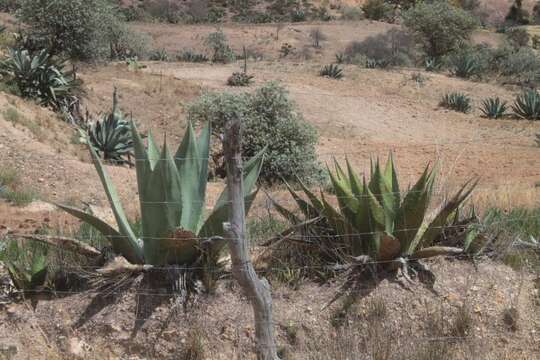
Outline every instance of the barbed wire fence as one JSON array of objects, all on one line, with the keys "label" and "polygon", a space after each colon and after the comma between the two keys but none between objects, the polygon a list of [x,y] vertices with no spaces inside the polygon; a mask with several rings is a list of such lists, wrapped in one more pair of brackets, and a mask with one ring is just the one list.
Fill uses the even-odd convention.
[{"label": "barbed wire fence", "polygon": [[[242,301],[253,301],[253,297],[239,294],[239,299],[235,304],[236,310],[227,314],[229,323],[237,324],[230,341],[236,342],[239,350],[238,358],[245,358],[242,351],[253,345],[253,326],[259,325],[242,312]],[[532,182],[509,181],[500,183],[480,186],[475,189],[475,194],[494,195],[508,191],[502,187],[510,187],[512,192],[533,196],[532,202],[538,204],[537,190]],[[434,336],[419,335],[411,330],[405,341],[420,344],[453,344],[459,341],[469,340],[477,335],[466,334],[458,335],[443,332]],[[336,349],[346,358],[346,351],[354,352],[356,347],[357,354],[365,354],[370,351],[382,351],[371,348],[373,344],[365,344],[367,340],[357,333],[364,328],[353,329],[352,325],[344,328],[350,330],[349,337],[358,341],[344,344],[342,349]],[[21,295],[28,295],[33,292],[41,294],[46,293],[56,296],[77,296],[99,295],[102,291],[85,289],[79,290],[62,290],[40,289],[20,292]],[[249,217],[247,221],[272,223],[279,215],[271,211],[270,203],[266,200],[258,213]],[[57,237],[57,235],[45,234],[30,234],[17,228],[3,234],[2,241],[10,241],[14,239],[31,237],[44,239]],[[141,287],[136,290],[137,297],[145,296],[152,298],[170,298],[179,294],[173,290],[167,291]],[[291,330],[286,316],[281,316],[278,311],[276,321],[270,322],[280,333],[281,342]],[[93,273],[101,267],[82,263],[74,264],[67,263],[59,264],[62,270],[68,271],[72,270]],[[185,266],[180,269],[186,271],[197,271],[202,270],[214,272],[218,275],[230,276],[230,270],[222,269],[209,270],[200,266]],[[504,219],[491,225],[508,226],[515,222],[530,220],[540,221],[540,215],[532,215],[528,218]],[[339,157],[343,158],[364,155],[364,152],[320,153],[319,157],[328,158]],[[310,241],[325,235],[312,235],[297,233],[288,237],[290,241]],[[156,327],[164,322],[164,318],[140,317],[136,315],[129,320],[136,322],[141,321],[148,323],[154,323]],[[294,266],[288,266],[287,271],[297,271],[301,270],[316,271],[329,266],[315,265]],[[434,190],[434,197],[443,200],[448,196],[449,188],[442,185]],[[493,329],[480,336],[485,341],[500,339],[501,334]],[[431,146],[442,146],[476,144],[476,140],[431,144]],[[333,238],[380,234],[378,231],[367,233],[351,233],[327,236]],[[373,286],[360,286],[358,286],[348,294],[365,294],[368,290],[373,290]],[[176,241],[207,240],[210,238],[188,238],[180,239],[163,237],[158,239]],[[282,271],[284,269],[258,268],[258,274],[267,275],[275,271]],[[125,295],[125,289],[108,289],[108,295]],[[93,237],[78,236],[78,240],[91,244],[97,239]],[[254,251],[261,241],[268,239],[264,237],[252,240],[251,247]],[[363,265],[382,265],[394,261],[368,261]],[[295,206],[294,199],[280,199],[280,203],[290,206]],[[309,309],[307,315],[320,314],[326,310],[321,309]],[[54,230],[60,233],[74,234],[73,228]],[[286,313],[287,301],[280,300],[279,309]],[[239,271],[247,271],[247,263],[238,263]],[[154,202],[155,206],[170,206],[172,202]],[[152,268],[155,270],[171,271],[171,266]],[[210,348],[213,358],[218,358],[219,350]],[[73,159],[54,157],[55,161],[76,161]],[[461,225],[448,225],[445,229],[461,229]],[[424,148],[430,144],[413,144],[409,146]],[[505,144],[505,146],[530,147],[522,144]],[[394,320],[400,323],[407,323],[406,313],[401,320]],[[533,181],[539,178],[540,174],[534,174],[529,176]],[[445,299],[441,299],[440,306],[448,305]],[[273,226],[279,228],[280,224],[271,224],[270,230],[274,230]],[[393,147],[393,149],[409,147],[408,145]],[[233,241],[234,237],[225,237],[224,240]],[[330,353],[331,349],[322,349],[317,350]],[[395,335],[388,333],[386,340]],[[304,304],[303,310],[307,311],[308,305]],[[54,211],[51,211],[51,218],[54,218]],[[393,351],[399,351],[397,345]],[[419,230],[411,227],[409,230]],[[296,321],[302,322],[296,316]]]}]

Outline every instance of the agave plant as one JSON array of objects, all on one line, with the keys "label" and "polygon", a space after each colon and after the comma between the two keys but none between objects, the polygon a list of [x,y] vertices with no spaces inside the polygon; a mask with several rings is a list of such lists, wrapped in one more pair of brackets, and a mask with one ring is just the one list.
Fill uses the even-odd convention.
[{"label": "agave plant", "polygon": [[336,62],[338,64],[343,64],[345,61],[345,54],[343,52],[339,52],[335,54]]},{"label": "agave plant", "polygon": [[[208,161],[211,129],[209,125],[204,127],[197,139],[190,123],[185,135],[175,154],[171,155],[165,142],[160,152],[150,133],[147,139],[147,150],[135,125],[131,122],[131,132],[135,150],[137,179],[141,216],[142,235],[140,239],[136,237],[123,209],[113,184],[94,149],[89,147],[92,158],[110,203],[116,222],[116,227],[87,212],[64,205],[57,205],[62,209],[93,226],[107,237],[115,253],[121,255],[132,264],[164,265],[173,264],[190,265],[201,259],[204,247],[212,254],[216,254],[222,245],[223,241],[212,241],[224,235],[222,224],[228,218],[227,189],[223,191],[212,211],[205,219],[203,214],[208,176]],[[260,153],[245,164],[244,179],[246,212],[250,207],[258,191],[253,191],[262,165],[263,154]]]},{"label": "agave plant", "polygon": [[339,79],[343,78],[343,71],[338,65],[334,64],[329,64],[331,65],[326,65],[322,68],[320,72],[320,76],[327,77],[335,79]]},{"label": "agave plant", "polygon": [[440,62],[435,58],[426,58],[424,61],[424,67],[426,71],[431,72],[439,71],[440,70],[442,66]]},{"label": "agave plant", "polygon": [[516,99],[512,107],[513,110],[516,115],[522,118],[530,120],[536,120],[540,119],[540,93],[536,90],[527,90],[519,95]]},{"label": "agave plant", "polygon": [[124,158],[131,155],[133,150],[133,143],[131,133],[131,128],[130,123],[117,108],[117,93],[115,88],[113,95],[113,103],[111,112],[102,116],[101,119],[91,122],[86,130],[81,130],[82,134],[82,142],[91,145],[97,154],[105,160],[111,162],[118,164],[123,164],[129,161]]},{"label": "agave plant", "polygon": [[70,104],[75,96],[74,93],[80,85],[80,81],[76,77],[74,71],[68,71],[64,70],[65,64],[52,58],[46,49],[35,54],[23,49],[10,49],[8,58],[0,62],[0,73],[7,76],[9,81],[13,81],[17,86],[22,96],[28,98],[37,99],[42,105],[51,107],[55,110],[60,110]]},{"label": "agave plant", "polygon": [[473,56],[469,54],[460,54],[452,59],[452,67],[451,71],[453,75],[458,77],[465,78],[470,78],[478,73],[479,68],[477,59]]},{"label": "agave plant", "polygon": [[452,93],[445,94],[441,100],[439,105],[448,109],[460,112],[467,113],[471,111],[472,107],[471,103],[472,101],[470,97],[462,93],[456,92],[450,92]]},{"label": "agave plant", "polygon": [[36,290],[45,285],[48,272],[46,253],[37,249],[31,249],[32,251],[12,240],[5,248],[0,250],[0,260],[5,263],[8,272],[15,288],[22,291],[31,291]]},{"label": "agave plant", "polygon": [[[335,172],[328,170],[332,185],[332,189],[336,196],[338,206],[337,210],[323,192],[319,197],[300,182],[306,200],[289,186],[289,191],[298,206],[303,218],[275,203],[276,209],[285,217],[295,225],[306,223],[311,219],[316,219],[318,229],[326,229],[324,235],[310,234],[309,238],[311,242],[320,241],[326,249],[332,249],[335,255],[333,261],[343,261],[343,257],[352,257],[367,256],[374,261],[389,262],[400,258],[404,262],[439,255],[462,252],[463,250],[440,246],[439,242],[446,226],[451,225],[455,220],[457,211],[474,189],[476,183],[467,182],[451,197],[432,214],[428,216],[435,178],[435,169],[428,166],[415,184],[408,191],[403,191],[398,181],[398,177],[391,155],[383,170],[378,161],[372,164],[370,181],[360,180],[347,160],[347,174],[336,161]],[[464,244],[465,251],[470,245],[471,238],[468,244]]]},{"label": "agave plant", "polygon": [[496,97],[494,98],[488,98],[484,100],[480,109],[485,116],[489,118],[495,119],[500,118],[504,116],[507,109],[507,102],[500,99],[501,98]]}]

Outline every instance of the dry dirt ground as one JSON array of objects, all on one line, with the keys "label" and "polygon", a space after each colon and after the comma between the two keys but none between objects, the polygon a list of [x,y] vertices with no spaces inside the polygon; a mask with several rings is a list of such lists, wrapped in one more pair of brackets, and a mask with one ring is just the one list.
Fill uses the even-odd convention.
[{"label": "dry dirt ground", "polygon": [[[263,53],[263,60],[250,62],[249,69],[257,82],[245,91],[251,91],[265,80],[278,80],[285,85],[307,121],[315,125],[320,135],[317,151],[322,162],[348,157],[359,172],[368,170],[370,156],[384,156],[393,150],[399,172],[409,181],[419,174],[427,162],[440,161],[439,197],[470,177],[480,177],[480,184],[474,196],[481,207],[495,205],[507,208],[519,205],[539,206],[539,149],[534,143],[534,134],[540,132],[540,122],[511,119],[493,121],[481,117],[478,109],[467,115],[440,109],[438,105],[441,96],[448,91],[463,91],[472,96],[476,106],[486,97],[495,95],[511,101],[519,90],[490,83],[464,81],[441,74],[422,73],[427,79],[423,84],[411,79],[416,69],[376,70],[345,66],[345,79],[338,81],[317,77],[319,69],[350,41],[386,30],[390,25],[370,22],[338,23],[287,25],[275,41],[275,26],[226,26],[225,30],[236,50],[246,43]],[[245,303],[236,290],[227,289],[224,283],[217,296],[199,298],[195,309],[206,315],[197,318],[187,317],[180,311],[169,316],[169,307],[164,304],[136,331],[136,313],[141,301],[134,285],[103,309],[83,321],[78,321],[94,297],[91,292],[40,302],[35,312],[23,310],[27,303],[11,304],[0,309],[0,347],[14,345],[17,350],[16,358],[73,358],[66,350],[85,358],[175,358],[189,340],[190,325],[208,332],[204,338],[208,359],[227,358],[240,354],[252,345],[253,330]],[[391,329],[403,344],[424,325],[424,321],[406,321],[427,317],[424,300],[432,309],[443,306],[447,315],[455,312],[462,301],[473,307],[475,325],[466,343],[454,343],[456,358],[471,359],[537,358],[539,346],[538,307],[532,306],[535,293],[531,276],[518,274],[501,265],[481,263],[478,273],[468,264],[444,261],[433,265],[440,279],[437,296],[422,287],[410,292],[386,281],[374,292],[387,300]],[[22,183],[37,190],[43,200],[106,205],[101,185],[83,146],[76,144],[76,131],[49,111],[5,93],[0,93],[0,166],[16,168]],[[92,114],[109,108],[114,85],[119,89],[121,109],[134,117],[142,130],[151,129],[160,140],[166,133],[169,144],[177,145],[186,124],[185,106],[205,90],[226,90],[225,81],[241,64],[219,65],[147,62],[144,70],[130,71],[124,63],[81,67],[81,78],[85,81],[86,105]],[[331,351],[331,345],[319,346],[337,335],[329,323],[332,311],[320,311],[321,306],[335,293],[337,285],[320,287],[307,284],[298,291],[280,288],[276,292],[276,314],[281,342],[301,359],[316,351]],[[44,203],[36,203],[22,209],[0,201],[0,234],[6,231],[29,232],[45,224],[60,228],[73,228],[75,222]],[[165,47],[170,51],[199,46],[205,35],[215,28],[208,26],[178,26],[137,24],[137,28],[150,32],[157,47]],[[275,60],[282,42],[294,42],[299,49],[309,46],[308,29],[318,26],[331,38],[305,62],[299,57],[283,61]],[[108,166],[109,171],[130,214],[136,213],[136,183],[133,169]],[[521,316],[518,332],[509,332],[502,321],[502,311],[516,303]],[[299,328],[299,345],[291,345],[289,322]],[[208,205],[214,201],[223,184],[212,183]],[[15,121],[5,111],[15,107],[22,117]],[[499,41],[492,33],[477,34],[484,41]],[[483,354],[466,353],[482,348]],[[288,201],[277,188],[276,194]]]},{"label": "dry dirt ground", "polygon": [[[416,285],[408,290],[389,280],[382,280],[376,288],[363,287],[356,290],[358,295],[353,302],[342,299],[325,308],[337,291],[337,285],[302,284],[297,291],[274,283],[274,321],[279,345],[288,359],[360,359],[367,358],[402,359],[534,359],[540,356],[540,318],[537,310],[538,290],[534,288],[530,275],[517,273],[507,267],[489,262],[481,262],[476,270],[472,264],[440,259],[429,264],[438,276],[432,291],[423,285]],[[179,299],[172,298],[164,290],[148,288],[142,279],[138,278],[130,285],[104,299],[90,292],[43,300],[32,310],[29,302],[8,304],[0,308],[0,340],[4,354],[13,354],[15,359],[252,359],[254,331],[249,305],[231,280],[222,280],[215,294],[197,296],[184,308]],[[512,322],[506,313],[512,307],[520,317]],[[190,357],[185,354],[201,348],[203,357]],[[374,357],[383,355],[388,348],[392,357]],[[433,357],[421,357],[428,353],[440,354]]]}]

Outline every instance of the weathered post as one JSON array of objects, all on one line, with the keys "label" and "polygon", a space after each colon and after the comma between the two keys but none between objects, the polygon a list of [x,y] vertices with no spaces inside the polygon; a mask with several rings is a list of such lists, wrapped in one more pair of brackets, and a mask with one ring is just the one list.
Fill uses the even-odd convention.
[{"label": "weathered post", "polygon": [[230,214],[229,223],[223,224],[228,237],[228,244],[231,256],[233,273],[253,307],[256,333],[257,360],[279,360],[277,353],[275,341],[273,334],[272,303],[270,287],[266,279],[259,279],[250,260],[246,235],[244,193],[243,184],[243,171],[241,147],[241,119],[235,119],[228,122],[225,126],[224,149],[227,172],[227,181],[230,206]]}]

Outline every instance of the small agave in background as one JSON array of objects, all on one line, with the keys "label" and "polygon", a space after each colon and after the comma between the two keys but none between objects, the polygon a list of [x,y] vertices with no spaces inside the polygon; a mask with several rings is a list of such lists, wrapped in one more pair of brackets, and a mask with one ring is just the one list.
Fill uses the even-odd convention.
[{"label": "small agave in background", "polygon": [[98,156],[108,162],[121,165],[126,163],[133,165],[130,160],[133,154],[133,143],[131,135],[131,127],[130,122],[118,108],[117,91],[115,87],[113,94],[112,112],[103,114],[99,119],[93,121],[89,120],[86,129],[79,129],[80,137],[80,142],[88,144],[94,149]]}]

